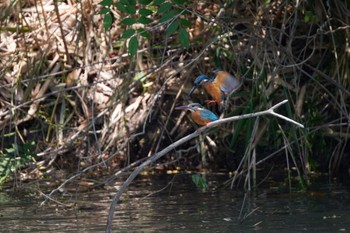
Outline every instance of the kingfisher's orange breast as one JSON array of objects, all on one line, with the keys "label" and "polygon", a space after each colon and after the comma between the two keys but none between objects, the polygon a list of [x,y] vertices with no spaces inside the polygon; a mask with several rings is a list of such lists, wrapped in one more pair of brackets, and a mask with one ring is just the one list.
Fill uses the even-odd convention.
[{"label": "kingfisher's orange breast", "polygon": [[191,112],[191,117],[193,121],[199,125],[202,125],[203,126],[213,121],[210,121],[212,120],[206,119],[201,116],[199,111],[194,111],[196,112]]},{"label": "kingfisher's orange breast", "polygon": [[208,83],[203,84],[203,86],[209,94],[211,96],[216,100],[220,107],[222,107],[222,92],[220,91],[220,87],[215,84],[216,83],[210,82],[206,82]]}]

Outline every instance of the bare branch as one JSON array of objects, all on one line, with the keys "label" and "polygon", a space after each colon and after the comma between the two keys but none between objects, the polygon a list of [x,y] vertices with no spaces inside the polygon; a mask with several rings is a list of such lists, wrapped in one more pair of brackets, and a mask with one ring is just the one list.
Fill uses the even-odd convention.
[{"label": "bare branch", "polygon": [[108,219],[107,221],[106,232],[110,233],[114,216],[115,208],[121,196],[125,191],[126,189],[136,177],[145,167],[154,162],[165,155],[172,150],[186,142],[198,136],[209,127],[213,127],[224,123],[244,119],[264,115],[268,115],[268,114],[276,116],[287,121],[297,125],[302,128],[304,128],[303,125],[293,120],[274,112],[274,110],[283,104],[288,103],[288,99],[278,103],[267,110],[259,112],[237,116],[222,119],[212,122],[206,126],[202,127],[190,134],[184,137],[173,143],[159,152],[155,154],[136,168],[130,175],[120,188],[114,197],[111,204],[109,211]]}]

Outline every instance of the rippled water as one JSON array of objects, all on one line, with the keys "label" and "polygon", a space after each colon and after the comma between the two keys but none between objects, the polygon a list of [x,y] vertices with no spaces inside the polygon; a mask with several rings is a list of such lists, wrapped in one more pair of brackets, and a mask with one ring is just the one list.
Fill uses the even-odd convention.
[{"label": "rippled water", "polygon": [[[254,232],[294,232],[350,232],[350,203],[349,188],[339,185],[318,186],[314,191],[301,194],[277,194],[267,190],[259,190],[257,194],[244,198],[244,195],[234,190],[220,189],[203,192],[195,188],[189,175],[181,175],[172,180],[172,185],[166,189],[147,197],[147,195],[165,187],[174,176],[141,177],[129,188],[127,194],[123,195],[121,203],[117,207],[113,225],[113,232]],[[58,200],[66,204],[67,206],[52,202],[42,208],[38,207],[42,199],[30,197],[15,197],[10,193],[0,193],[0,232],[101,232],[105,230],[107,216],[110,203],[115,191],[100,190],[85,192],[68,192],[62,195],[57,195]],[[209,177],[211,181],[209,187],[214,187],[222,182],[222,177]],[[244,215],[248,215],[243,222],[239,221]]]}]

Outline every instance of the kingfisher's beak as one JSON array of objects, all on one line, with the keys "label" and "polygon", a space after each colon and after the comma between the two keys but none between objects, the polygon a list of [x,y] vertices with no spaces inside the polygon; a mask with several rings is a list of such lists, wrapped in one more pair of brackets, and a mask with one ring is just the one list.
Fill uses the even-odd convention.
[{"label": "kingfisher's beak", "polygon": [[175,107],[175,110],[186,110],[190,108],[189,106],[178,106],[180,107]]},{"label": "kingfisher's beak", "polygon": [[191,94],[199,87],[196,85],[194,85],[192,89],[190,91],[189,96],[193,95]]}]

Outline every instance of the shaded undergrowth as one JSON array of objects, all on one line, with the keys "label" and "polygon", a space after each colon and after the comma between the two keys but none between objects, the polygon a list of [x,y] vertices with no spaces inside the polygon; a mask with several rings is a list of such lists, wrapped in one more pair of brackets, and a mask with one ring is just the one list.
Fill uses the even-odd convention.
[{"label": "shaded undergrowth", "polygon": [[[150,37],[138,37],[138,49],[132,58],[128,56],[127,42],[121,34],[131,26],[119,23],[129,15],[112,7],[112,14],[115,20],[110,29],[105,31],[99,1],[61,2],[44,5],[39,1],[1,4],[0,119],[1,149],[3,153],[15,143],[19,148],[34,140],[36,156],[26,162],[27,170],[22,166],[16,168],[25,175],[20,179],[53,176],[56,170],[68,170],[70,174],[83,171],[86,177],[115,176],[115,172],[138,160],[152,155],[197,128],[185,114],[173,111],[175,106],[194,101],[204,104],[209,97],[201,90],[190,99],[188,93],[195,77],[201,74],[211,75],[212,71],[218,68],[226,70],[243,80],[243,87],[229,98],[225,117],[264,110],[284,99],[289,99],[289,106],[279,109],[280,113],[305,125],[302,129],[272,117],[251,118],[212,129],[214,132],[187,143],[152,166],[160,170],[189,170],[205,168],[229,171],[245,176],[245,187],[250,189],[258,182],[264,179],[274,167],[283,167],[286,171],[283,175],[291,179],[296,176],[301,185],[306,185],[313,172],[330,172],[336,174],[348,174],[349,162],[348,148],[349,112],[349,1],[318,1],[311,3],[304,1],[238,1],[221,4],[212,2],[182,3],[187,13],[181,16],[192,24],[187,29],[190,41],[187,49],[183,48],[175,31],[172,35],[165,34],[170,22],[154,20],[143,28]],[[259,177],[253,176],[261,167],[266,171]],[[216,107],[210,104],[209,109],[216,111]],[[236,185],[236,179],[230,183]]]}]

